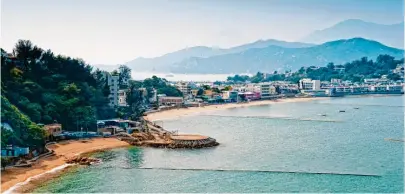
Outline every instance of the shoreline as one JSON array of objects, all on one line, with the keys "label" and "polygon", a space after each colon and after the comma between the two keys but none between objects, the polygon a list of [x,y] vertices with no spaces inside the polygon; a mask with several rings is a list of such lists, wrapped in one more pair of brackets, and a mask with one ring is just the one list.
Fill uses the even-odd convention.
[{"label": "shoreline", "polygon": [[71,140],[59,142],[48,147],[55,151],[55,155],[50,157],[40,159],[29,168],[10,167],[1,173],[1,189],[2,193],[22,193],[19,191],[26,192],[35,188],[36,182],[39,183],[54,178],[64,172],[70,167],[74,166],[76,165],[68,165],[65,161],[65,159],[76,155],[93,153],[96,152],[110,149],[131,146],[124,141],[121,141],[115,138],[93,138],[95,139],[79,140]]},{"label": "shoreline", "polygon": [[145,116],[144,115],[144,119],[151,121],[151,122],[164,120],[173,119],[185,116],[191,116],[209,112],[228,109],[237,108],[256,106],[268,105],[280,103],[285,103],[304,102],[321,99],[323,98],[312,97],[306,98],[289,98],[273,100],[263,100],[253,101],[246,103],[236,103],[220,104],[214,105],[216,104],[200,107],[193,107],[173,109],[156,112],[150,113]]},{"label": "shoreline", "polygon": [[[57,143],[49,146],[51,150],[55,150],[56,155],[51,157],[40,159],[31,168],[17,168],[15,167],[9,168],[1,173],[2,180],[1,193],[14,193],[31,192],[45,181],[53,179],[64,173],[69,169],[78,165],[68,165],[65,161],[66,158],[78,155],[83,155],[115,148],[125,147],[129,147],[130,145],[124,141],[121,141],[115,138],[92,138],[94,139],[80,140],[70,140]],[[246,103],[235,103],[211,105],[200,107],[194,107],[174,109],[150,113],[143,117],[147,120],[152,121],[157,121],[170,119],[174,119],[186,116],[191,116],[214,111],[236,108],[267,105],[282,103],[287,103],[304,102],[323,99],[330,99],[326,97],[308,97],[306,98],[289,98],[273,100],[265,100],[253,101]],[[375,96],[377,95],[362,95],[355,97]]]}]

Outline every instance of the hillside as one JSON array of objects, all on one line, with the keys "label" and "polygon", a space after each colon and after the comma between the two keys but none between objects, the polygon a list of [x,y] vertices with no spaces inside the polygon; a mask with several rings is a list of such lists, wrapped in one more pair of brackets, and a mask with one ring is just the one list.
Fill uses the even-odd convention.
[{"label": "hillside", "polygon": [[7,98],[2,95],[1,98],[1,124],[5,123],[9,124],[13,131],[6,129],[2,127],[1,132],[1,143],[2,147],[11,143],[21,146],[28,146],[33,147],[40,146],[44,144],[45,131],[33,122],[15,106],[11,104]]},{"label": "hillside", "polygon": [[404,22],[396,24],[389,25],[379,24],[352,19],[353,20],[346,20],[328,28],[321,30],[315,31],[299,41],[320,44],[329,41],[343,39],[348,39],[356,37],[361,37],[374,40],[391,47],[399,48],[403,49],[404,45]]},{"label": "hillside", "polygon": [[[96,119],[110,118],[115,116],[115,111],[108,104],[108,97],[109,89],[101,71],[93,71],[92,67],[80,59],[74,59],[60,55],[56,55],[50,50],[45,51],[34,45],[29,40],[19,40],[13,50],[14,56],[8,54],[2,49],[1,64],[2,62],[1,71],[2,96],[9,100],[11,105],[16,107],[34,123],[39,123],[48,124],[56,122],[61,123],[64,130],[78,130],[80,126],[86,129],[94,129],[96,124]],[[13,119],[8,116],[3,114],[2,108],[2,121]],[[11,125],[17,129],[20,127]]]},{"label": "hillside", "polygon": [[374,60],[379,54],[388,54],[397,58],[403,58],[403,50],[388,47],[378,42],[360,38],[353,38],[353,39],[333,41],[325,43],[321,45],[305,48],[286,48],[275,46],[271,46],[260,49],[250,49],[244,52],[223,55],[206,58],[202,58],[194,57],[175,64],[171,66],[170,71],[177,73],[244,73],[248,72],[253,73],[258,71],[269,72],[279,69],[288,70],[295,70],[302,66],[325,66],[329,61],[338,64],[348,62],[363,57],[367,57]]},{"label": "hillside", "polygon": [[192,47],[184,49],[171,53],[166,54],[162,56],[154,58],[138,58],[125,64],[135,71],[147,71],[166,72],[170,71],[172,64],[180,62],[187,59],[195,57],[202,58],[207,58],[220,55],[236,53],[243,52],[255,48],[265,48],[271,46],[279,46],[287,48],[300,48],[314,46],[313,44],[302,43],[298,42],[288,42],[271,39],[267,40],[260,40],[255,42],[233,47],[226,49],[201,46]]}]

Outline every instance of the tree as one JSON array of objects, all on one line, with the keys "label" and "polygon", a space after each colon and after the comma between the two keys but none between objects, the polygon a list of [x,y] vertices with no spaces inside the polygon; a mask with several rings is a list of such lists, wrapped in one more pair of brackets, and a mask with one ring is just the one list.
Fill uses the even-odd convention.
[{"label": "tree", "polygon": [[212,88],[208,85],[204,85],[202,86],[204,90],[210,90]]},{"label": "tree", "polygon": [[334,70],[335,66],[334,63],[329,63],[328,62],[327,67],[329,70]]},{"label": "tree", "polygon": [[401,76],[400,75],[391,73],[392,74],[390,74],[386,77],[391,80],[396,81],[401,80]]},{"label": "tree", "polygon": [[212,91],[216,93],[221,93],[221,92],[217,87],[213,87],[215,88],[212,88]]},{"label": "tree", "polygon": [[123,113],[124,111],[124,115],[132,120],[137,120],[142,116],[144,111],[142,107],[143,99],[143,95],[141,91],[133,84],[130,84],[129,88],[126,95],[127,95],[126,99],[128,106],[129,107],[124,108]]},{"label": "tree", "polygon": [[[56,55],[50,50],[44,51],[28,40],[19,40],[13,50],[14,55],[16,59],[9,59],[4,50],[2,50],[1,62],[2,86],[2,96],[10,100],[10,102],[35,122],[50,123],[56,120],[62,124],[64,130],[76,129],[75,110],[79,107],[92,107],[93,111],[88,113],[85,119],[104,118],[115,114],[115,111],[109,107],[109,103],[108,96],[110,91],[106,81],[105,72],[98,70],[93,71],[93,68],[81,59],[76,59],[60,55]],[[29,125],[25,123],[26,128],[21,128],[19,123],[18,129],[22,130],[17,132],[25,134],[24,138],[28,138]],[[23,137],[17,134],[18,138]],[[4,119],[9,119],[10,115]],[[35,127],[31,129],[35,130]]]},{"label": "tree", "polygon": [[203,89],[199,88],[197,92],[197,96],[199,96],[203,95],[204,91]]},{"label": "tree", "polygon": [[216,81],[212,84],[217,85],[221,85],[223,83],[219,81]]},{"label": "tree", "polygon": [[232,86],[228,86],[230,85],[224,87],[225,92],[226,91],[231,91],[232,90]]},{"label": "tree", "polygon": [[131,78],[131,70],[128,66],[124,65],[121,65],[119,68],[119,81],[118,79],[119,85],[120,87],[125,86],[127,86],[128,82]]}]

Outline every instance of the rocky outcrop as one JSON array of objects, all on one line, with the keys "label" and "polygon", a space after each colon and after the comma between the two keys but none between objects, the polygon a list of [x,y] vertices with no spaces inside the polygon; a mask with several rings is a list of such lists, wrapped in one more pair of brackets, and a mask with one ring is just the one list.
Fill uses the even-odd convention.
[{"label": "rocky outcrop", "polygon": [[209,138],[198,140],[179,140],[177,139],[172,141],[174,142],[167,147],[169,148],[198,148],[211,147],[218,146],[219,144],[214,138],[208,137]]},{"label": "rocky outcrop", "polygon": [[89,165],[91,165],[91,164],[100,162],[100,160],[95,158],[86,157],[82,156],[74,156],[76,157],[72,157],[66,160],[66,163],[71,164]]}]

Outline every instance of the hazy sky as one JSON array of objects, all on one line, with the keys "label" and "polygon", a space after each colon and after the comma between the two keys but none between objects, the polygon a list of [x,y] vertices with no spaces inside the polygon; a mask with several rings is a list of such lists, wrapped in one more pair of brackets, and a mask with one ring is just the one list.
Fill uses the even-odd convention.
[{"label": "hazy sky", "polygon": [[56,53],[75,57],[79,57],[92,64],[115,64],[124,63],[141,56],[146,57],[153,57],[184,48],[199,45],[222,47],[230,47],[262,39],[277,39],[291,41],[297,40],[315,30],[325,28],[347,19],[361,19],[367,21],[386,24],[397,23],[403,21],[403,0],[231,0],[206,0],[202,1],[194,0],[59,0],[2,0],[1,15],[1,34],[2,48],[11,51],[18,39],[28,39],[43,48],[52,50]]}]

